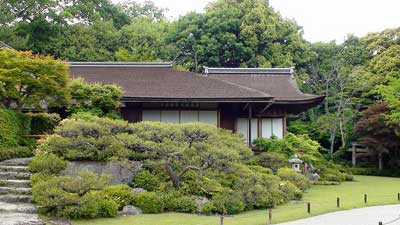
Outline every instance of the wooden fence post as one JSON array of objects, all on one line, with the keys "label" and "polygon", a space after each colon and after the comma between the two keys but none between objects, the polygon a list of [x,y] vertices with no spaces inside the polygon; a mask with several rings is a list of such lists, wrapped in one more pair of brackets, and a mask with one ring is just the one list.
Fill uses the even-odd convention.
[{"label": "wooden fence post", "polygon": [[364,194],[364,201],[366,205],[367,203],[367,194]]},{"label": "wooden fence post", "polygon": [[307,212],[310,213],[311,213],[311,203],[309,202],[307,202]]},{"label": "wooden fence post", "polygon": [[269,209],[269,213],[268,216],[269,220],[269,224],[272,224],[272,209]]},{"label": "wooden fence post", "polygon": [[398,201],[400,201],[400,193],[397,194]]},{"label": "wooden fence post", "polygon": [[340,208],[340,199],[341,198],[337,197],[337,208]]}]

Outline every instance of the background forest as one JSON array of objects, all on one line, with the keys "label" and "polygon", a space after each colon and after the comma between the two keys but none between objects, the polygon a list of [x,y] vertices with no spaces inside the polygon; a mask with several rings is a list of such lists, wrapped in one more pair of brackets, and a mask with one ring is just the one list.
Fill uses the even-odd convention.
[{"label": "background forest", "polygon": [[278,13],[264,0],[219,0],[209,5],[203,13],[189,13],[176,20],[167,20],[164,14],[166,9],[159,8],[150,1],[140,4],[133,1],[115,4],[108,0],[77,1],[69,0],[58,1],[50,0],[42,1],[28,0],[26,1],[0,1],[0,41],[18,50],[30,50],[36,53],[47,54],[66,61],[174,61],[177,68],[200,72],[204,66],[215,67],[295,67],[299,85],[304,92],[326,95],[326,99],[323,104],[303,114],[289,118],[289,131],[296,134],[307,134],[313,139],[321,143],[328,158],[343,160],[350,159],[347,150],[353,141],[361,142],[376,153],[384,153],[385,168],[397,168],[399,163],[400,131],[400,28],[391,29],[361,37],[349,35],[343,43],[310,43],[304,40],[302,28],[295,21],[286,19]]}]

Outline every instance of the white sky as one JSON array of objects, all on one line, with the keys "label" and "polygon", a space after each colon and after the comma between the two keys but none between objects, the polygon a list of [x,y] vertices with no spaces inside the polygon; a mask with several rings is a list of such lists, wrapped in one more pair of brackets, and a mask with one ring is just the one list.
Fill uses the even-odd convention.
[{"label": "white sky", "polygon": [[[295,19],[299,25],[303,27],[305,39],[314,42],[321,41],[326,42],[334,40],[341,43],[345,37],[351,33],[359,36],[363,36],[370,32],[378,32],[388,28],[400,27],[400,0],[269,0],[274,9],[279,11],[283,17],[288,18]],[[202,12],[204,7],[212,0],[153,0],[157,6],[170,9],[166,15],[170,18],[176,18],[188,12],[193,11]],[[115,2],[122,0],[112,0]],[[136,0],[142,2],[145,0]]]}]

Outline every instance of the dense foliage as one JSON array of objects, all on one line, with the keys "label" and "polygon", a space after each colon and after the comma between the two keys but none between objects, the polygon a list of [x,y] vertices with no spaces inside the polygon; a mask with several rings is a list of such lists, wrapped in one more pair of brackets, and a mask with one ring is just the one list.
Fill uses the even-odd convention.
[{"label": "dense foliage", "polygon": [[56,113],[28,113],[27,116],[29,116],[31,121],[30,126],[31,134],[34,135],[38,135],[52,133],[54,129],[58,124],[61,120],[61,117]]},{"label": "dense foliage", "polygon": [[90,84],[81,79],[74,79],[69,85],[70,89],[75,90],[71,92],[71,96],[75,103],[71,107],[72,113],[83,112],[88,112],[100,116],[106,116],[115,117],[117,109],[121,106],[120,100],[122,97],[122,89],[116,85],[106,84]]},{"label": "dense foliage", "polygon": [[11,109],[14,108],[21,113],[24,106],[28,107],[41,109],[46,104],[52,106],[59,106],[68,102],[69,98],[69,92],[66,86],[69,80],[66,64],[60,61],[54,59],[48,56],[39,55],[35,55],[31,52],[17,51],[5,48],[0,48],[0,107]]},{"label": "dense foliage", "polygon": [[4,109],[0,109],[0,148],[12,147],[21,146],[29,146],[33,143],[27,138],[25,136],[30,134],[30,118],[24,114],[15,112],[11,110]]},{"label": "dense foliage", "polygon": [[[285,183],[281,184],[281,179],[266,168],[253,164],[253,153],[237,134],[205,124],[172,124],[149,122],[129,124],[125,121],[90,116],[83,119],[77,118],[63,120],[55,130],[54,134],[47,137],[39,147],[39,154],[31,164],[31,170],[46,176],[51,171],[56,174],[62,169],[64,164],[61,158],[69,160],[89,160],[96,161],[119,160],[139,160],[144,164],[144,169],[136,175],[132,182],[131,186],[144,189],[151,192],[135,194],[132,198],[125,196],[118,200],[114,199],[120,210],[123,205],[132,202],[146,212],[155,213],[166,211],[188,212],[203,211],[194,204],[195,199],[207,198],[211,200],[204,209],[204,213],[227,213],[232,214],[253,209],[272,207],[290,200],[301,198],[301,192],[307,187],[298,180],[293,184],[285,176]],[[128,192],[126,187],[116,187],[109,189],[105,188],[105,194],[109,191],[117,192],[119,197]],[[295,174],[296,179],[299,176],[306,179],[303,175]],[[40,195],[44,193],[33,192]]]}]

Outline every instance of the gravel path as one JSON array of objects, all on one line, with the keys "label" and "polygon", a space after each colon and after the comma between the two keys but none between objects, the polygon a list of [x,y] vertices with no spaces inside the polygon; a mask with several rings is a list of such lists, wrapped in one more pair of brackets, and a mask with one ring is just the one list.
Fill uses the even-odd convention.
[{"label": "gravel path", "polygon": [[387,223],[400,217],[400,205],[388,205],[386,206],[378,206],[362,208],[350,210],[340,211],[325,214],[295,221],[284,223],[278,225],[378,225],[380,221],[384,224],[393,225],[400,225],[400,219],[392,223]]}]

